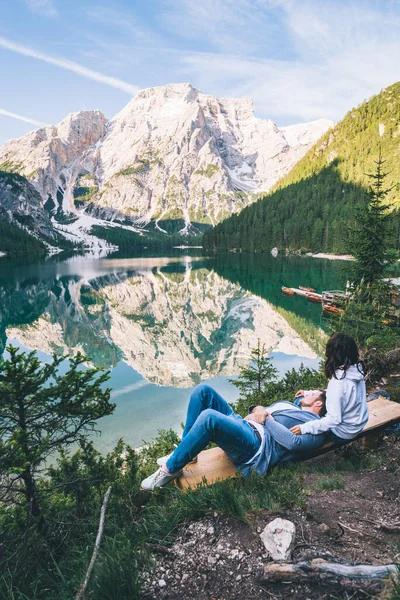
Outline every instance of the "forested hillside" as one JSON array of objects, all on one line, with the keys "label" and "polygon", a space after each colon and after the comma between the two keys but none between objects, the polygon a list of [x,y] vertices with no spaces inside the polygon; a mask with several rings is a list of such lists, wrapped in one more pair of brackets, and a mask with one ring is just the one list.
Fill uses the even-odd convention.
[{"label": "forested hillside", "polygon": [[47,254],[43,238],[51,242],[55,240],[55,236],[48,213],[43,208],[41,198],[34,186],[24,177],[13,171],[12,165],[2,163],[0,167],[0,252],[6,252],[8,256],[15,255],[39,256]]},{"label": "forested hillside", "polygon": [[9,256],[23,255],[32,257],[33,256],[44,256],[46,252],[45,247],[42,242],[32,236],[23,229],[14,224],[2,219],[1,212],[0,214],[0,252],[5,252]]},{"label": "forested hillside", "polygon": [[332,130],[328,131],[267,196],[206,232],[203,237],[204,247],[209,250],[220,250],[237,249],[252,251],[269,251],[272,247],[341,253],[349,250],[346,241],[346,225],[355,222],[355,209],[365,201],[365,192],[369,185],[368,174],[374,171],[380,149],[385,163],[385,186],[392,189],[387,197],[392,216],[387,242],[390,247],[398,248],[400,229],[400,83],[396,83],[349,112]]}]

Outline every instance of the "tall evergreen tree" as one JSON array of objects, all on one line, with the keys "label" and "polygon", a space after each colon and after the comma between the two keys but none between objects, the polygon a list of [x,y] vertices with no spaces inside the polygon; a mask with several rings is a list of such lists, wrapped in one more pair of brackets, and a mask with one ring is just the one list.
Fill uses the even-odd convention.
[{"label": "tall evergreen tree", "polygon": [[387,207],[383,202],[392,188],[384,188],[386,174],[383,170],[384,161],[379,151],[378,161],[374,161],[376,165],[376,173],[368,174],[371,184],[367,194],[367,202],[365,206],[357,211],[357,225],[351,232],[351,250],[356,260],[351,270],[352,283],[356,285],[363,281],[368,285],[383,279],[387,261],[387,254],[385,242],[385,238],[388,216]]}]

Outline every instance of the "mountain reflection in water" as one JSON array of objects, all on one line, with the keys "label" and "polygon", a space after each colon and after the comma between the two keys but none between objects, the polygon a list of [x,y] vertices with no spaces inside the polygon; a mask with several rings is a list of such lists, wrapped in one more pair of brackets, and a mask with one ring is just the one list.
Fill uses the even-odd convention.
[{"label": "mountain reflection in water", "polygon": [[[150,382],[165,386],[189,387],[218,375],[235,375],[240,364],[245,364],[259,338],[269,352],[274,351],[314,358],[316,354],[274,309],[270,304],[204,267],[200,261],[186,259],[185,264],[177,263],[152,267],[143,265],[137,270],[123,270],[90,278],[74,275],[16,286],[14,290],[8,290],[2,304],[9,305],[10,317],[5,325],[8,337],[19,340],[24,346],[50,354],[55,351],[62,353],[81,351],[90,357],[96,366],[112,368],[122,359]],[[26,323],[17,326],[18,317]]]},{"label": "mountain reflection in water", "polygon": [[[287,321],[278,310],[282,272],[280,266],[288,263],[269,260],[260,266],[264,279],[261,288],[242,261],[185,257],[181,258],[115,259],[89,260],[76,258],[61,262],[56,261],[12,269],[0,268],[0,351],[3,352],[8,339],[27,349],[37,349],[47,357],[53,353],[74,353],[79,350],[88,356],[94,365],[112,369],[111,385],[118,410],[106,420],[114,422],[109,433],[116,439],[119,431],[125,434],[127,414],[118,406],[129,398],[135,401],[135,430],[143,432],[144,418],[138,416],[142,399],[159,414],[158,426],[175,426],[183,419],[185,406],[191,388],[199,382],[212,379],[221,392],[227,388],[226,376],[237,376],[240,367],[248,362],[251,351],[260,339],[269,352],[277,353],[282,357],[293,355],[294,362],[282,361],[289,368],[300,362],[299,356],[308,364],[317,365],[317,353]],[[271,286],[274,305],[263,299],[265,281]],[[315,329],[315,307],[311,307],[314,317],[304,316]],[[137,441],[137,435],[132,435],[127,441]],[[285,281],[289,285],[296,285],[294,281]],[[238,396],[229,391],[230,398]]]}]

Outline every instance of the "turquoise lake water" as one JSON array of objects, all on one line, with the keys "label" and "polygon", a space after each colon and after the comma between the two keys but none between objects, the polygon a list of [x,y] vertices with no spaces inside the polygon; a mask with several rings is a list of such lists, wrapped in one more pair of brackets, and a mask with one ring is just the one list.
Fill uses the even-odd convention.
[{"label": "turquoise lake water", "polygon": [[75,257],[63,260],[57,257],[35,264],[13,264],[5,258],[0,260],[0,350],[6,356],[5,346],[10,343],[27,350],[36,349],[42,360],[49,360],[52,352],[73,353],[79,350],[89,356],[93,364],[111,370],[112,400],[118,404],[113,415],[100,420],[96,446],[102,450],[110,450],[119,437],[136,447],[155,436],[158,429],[171,427],[179,431],[191,391],[197,383],[208,381],[230,402],[237,398],[237,390],[228,380],[238,374],[240,366],[248,363],[250,352],[259,339],[264,343],[280,373],[303,364],[318,367],[318,350],[304,340],[303,329],[317,330],[324,326],[319,305],[311,304],[300,298],[282,296],[281,286],[307,285],[318,290],[339,288],[343,279],[341,272],[343,263],[314,258],[231,255],[211,258],[179,254],[167,257],[105,258],[97,260]]}]

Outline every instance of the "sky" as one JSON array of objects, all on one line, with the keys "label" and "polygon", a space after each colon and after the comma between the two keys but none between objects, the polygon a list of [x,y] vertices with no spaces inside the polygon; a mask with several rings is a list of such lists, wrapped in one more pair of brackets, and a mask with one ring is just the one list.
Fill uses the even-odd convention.
[{"label": "sky", "polygon": [[189,82],[203,92],[222,97],[249,97],[253,99],[256,117],[272,119],[281,126],[323,118],[338,121],[353,107],[400,79],[400,0],[55,0],[0,0],[0,143],[22,135],[45,124],[56,124],[73,111],[99,109],[110,119],[141,89],[170,83]]}]

